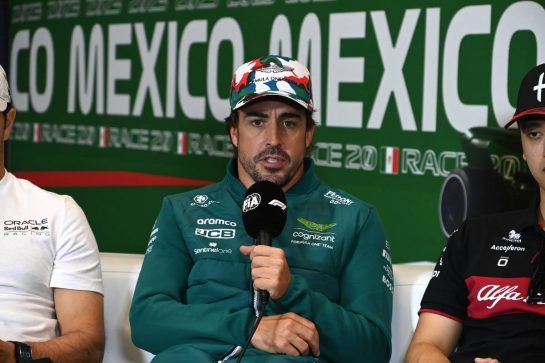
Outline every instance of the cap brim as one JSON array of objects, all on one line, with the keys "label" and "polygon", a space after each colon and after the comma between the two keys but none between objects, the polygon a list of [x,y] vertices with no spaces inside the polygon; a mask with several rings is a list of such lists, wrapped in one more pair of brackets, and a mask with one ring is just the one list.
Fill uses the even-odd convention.
[{"label": "cap brim", "polygon": [[248,95],[239,101],[233,109],[234,111],[254,101],[259,100],[265,97],[271,97],[273,96],[286,98],[287,99],[298,104],[308,111],[313,111],[313,105],[309,104],[302,100],[295,97],[291,94],[285,92],[279,91],[268,91],[270,92],[265,92],[258,95],[254,94]]},{"label": "cap brim", "polygon": [[530,116],[545,116],[545,107],[541,108],[537,108],[526,110],[517,114],[515,114],[512,118],[504,127],[505,128],[509,128],[513,123],[522,119],[524,119]]},{"label": "cap brim", "polygon": [[2,99],[0,99],[0,112],[4,112],[7,108],[7,102]]}]

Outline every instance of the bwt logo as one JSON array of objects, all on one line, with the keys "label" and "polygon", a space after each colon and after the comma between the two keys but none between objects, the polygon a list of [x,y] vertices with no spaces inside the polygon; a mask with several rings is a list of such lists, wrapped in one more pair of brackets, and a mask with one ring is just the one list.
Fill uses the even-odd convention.
[{"label": "bwt logo", "polygon": [[236,236],[234,235],[236,234],[235,229],[208,229],[196,228],[195,233],[195,235],[207,238],[214,239],[232,239]]},{"label": "bwt logo", "polygon": [[252,193],[245,198],[243,203],[243,207],[242,209],[244,213],[245,213],[258,207],[261,202],[261,198],[260,194],[256,193]]},{"label": "bwt logo", "polygon": [[275,199],[273,199],[267,204],[274,206],[280,207],[283,211],[284,210],[286,209],[286,205],[280,201]]}]

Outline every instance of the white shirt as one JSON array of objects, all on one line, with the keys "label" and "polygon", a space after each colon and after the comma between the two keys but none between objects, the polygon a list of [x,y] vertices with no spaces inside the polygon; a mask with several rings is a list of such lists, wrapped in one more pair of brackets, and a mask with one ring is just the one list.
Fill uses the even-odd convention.
[{"label": "white shirt", "polygon": [[19,179],[7,171],[0,183],[0,340],[37,341],[48,340],[58,335],[58,330],[53,297],[53,288],[58,288],[91,291],[103,294],[102,279],[97,244],[83,211],[71,197],[58,195],[44,190],[23,179]]}]

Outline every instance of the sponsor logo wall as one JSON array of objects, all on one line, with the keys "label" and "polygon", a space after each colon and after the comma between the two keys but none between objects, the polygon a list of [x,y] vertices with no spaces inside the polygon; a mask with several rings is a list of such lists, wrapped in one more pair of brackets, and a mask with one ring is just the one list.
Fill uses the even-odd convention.
[{"label": "sponsor logo wall", "polygon": [[[341,188],[377,207],[386,227],[393,261],[435,260],[445,242],[440,229],[437,209],[440,185],[450,170],[468,164],[459,139],[472,127],[503,125],[514,111],[518,82],[529,68],[545,60],[545,9],[542,2],[532,1],[453,1],[401,2],[329,0],[46,0],[11,3],[10,82],[18,113],[10,155],[11,169],[55,191],[72,194],[85,210],[103,251],[145,252],[148,235],[164,195],[183,191],[221,179],[233,150],[222,121],[228,114],[228,91],[233,69],[245,61],[268,53],[292,56],[309,65],[315,93],[317,129],[313,154],[319,175],[333,186]],[[518,152],[490,145],[494,167],[508,178],[525,167]],[[353,201],[331,192],[326,195],[332,203],[350,205]],[[214,201],[199,199],[194,201],[196,207],[214,208]],[[127,177],[122,183],[110,180],[118,172]],[[307,235],[324,233],[307,227]],[[307,241],[302,234],[296,241]]]}]

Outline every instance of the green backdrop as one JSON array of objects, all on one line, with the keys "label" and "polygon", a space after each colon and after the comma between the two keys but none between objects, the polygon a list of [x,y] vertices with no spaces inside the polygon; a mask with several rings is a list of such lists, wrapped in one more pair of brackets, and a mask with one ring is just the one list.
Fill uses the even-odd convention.
[{"label": "green backdrop", "polygon": [[[439,227],[438,207],[440,187],[449,170],[467,163],[459,141],[464,132],[475,126],[500,127],[513,114],[519,80],[530,67],[545,61],[545,10],[543,1],[415,1],[279,0],[52,0],[11,2],[10,34],[10,83],[18,114],[11,145],[11,170],[53,191],[72,195],[85,210],[102,251],[142,253],[163,196],[221,179],[232,151],[221,120],[229,113],[227,99],[231,75],[238,64],[268,53],[294,56],[309,66],[314,83],[319,125],[316,134],[314,155],[321,178],[375,205],[383,218],[392,247],[393,261],[435,260],[446,240]],[[503,173],[513,173],[503,166],[514,156],[497,155],[495,166]],[[516,154],[516,169],[525,168]]]}]

